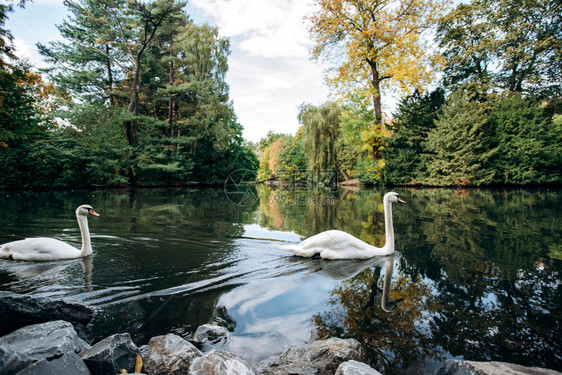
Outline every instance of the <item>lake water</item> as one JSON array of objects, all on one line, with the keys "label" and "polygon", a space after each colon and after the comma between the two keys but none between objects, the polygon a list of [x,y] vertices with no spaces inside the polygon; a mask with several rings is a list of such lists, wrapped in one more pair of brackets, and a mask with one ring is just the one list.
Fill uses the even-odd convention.
[{"label": "lake water", "polygon": [[331,261],[297,258],[279,247],[328,229],[341,229],[379,247],[384,241],[383,191],[366,189],[355,191],[274,190],[261,186],[241,192],[230,189],[150,189],[134,191],[75,191],[40,193],[4,193],[0,195],[0,243],[33,236],[55,237],[80,247],[80,235],[73,211],[79,204],[90,203],[102,217],[89,217],[94,254],[82,260],[40,263],[0,260],[0,289],[41,296],[74,298],[97,307],[100,312],[91,327],[96,340],[117,332],[129,332],[137,345],[146,344],[150,337],[172,332],[187,338],[202,324],[223,319],[231,322],[232,337],[218,348],[235,352],[252,364],[279,353],[285,344],[300,343],[326,336],[354,337],[367,346],[370,364],[385,374],[431,374],[448,357],[480,361],[495,360],[562,370],[562,239],[562,190],[497,190],[395,189],[408,204],[394,204],[395,256],[360,261]]}]

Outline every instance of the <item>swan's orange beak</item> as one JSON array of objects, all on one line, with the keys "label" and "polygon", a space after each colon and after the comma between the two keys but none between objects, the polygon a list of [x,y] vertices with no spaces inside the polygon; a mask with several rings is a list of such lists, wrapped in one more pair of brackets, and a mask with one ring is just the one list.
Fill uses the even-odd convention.
[{"label": "swan's orange beak", "polygon": [[405,203],[403,204],[407,203],[403,200],[399,198],[397,198],[397,201],[400,203]]},{"label": "swan's orange beak", "polygon": [[90,215],[96,216],[100,217],[98,216],[101,216],[92,209],[89,209],[88,212]]}]

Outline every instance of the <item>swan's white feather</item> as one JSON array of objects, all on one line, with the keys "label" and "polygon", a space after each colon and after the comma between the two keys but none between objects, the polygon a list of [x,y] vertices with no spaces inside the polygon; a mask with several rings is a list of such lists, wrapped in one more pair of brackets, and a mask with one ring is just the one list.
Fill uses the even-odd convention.
[{"label": "swan's white feather", "polygon": [[386,256],[394,253],[394,234],[392,220],[392,203],[397,202],[406,203],[398,198],[398,194],[394,192],[390,192],[384,195],[383,201],[385,216],[385,221],[386,239],[384,247],[381,248],[375,247],[345,232],[337,230],[331,230],[319,233],[303,241],[299,244],[280,246],[297,256],[306,257],[318,256],[323,259],[341,260],[346,259],[366,259],[378,256]]},{"label": "swan's white feather", "polygon": [[11,242],[0,245],[0,258],[17,260],[46,261],[60,259],[74,259],[83,256],[80,250],[66,243],[56,239],[43,237],[29,238]]},{"label": "swan's white feather", "polygon": [[299,244],[280,246],[297,256],[306,257],[312,257],[317,255],[323,259],[367,259],[376,256],[384,256],[393,253],[386,248],[378,248],[368,244],[361,240],[345,232],[337,230],[329,230],[315,235],[306,239]]}]

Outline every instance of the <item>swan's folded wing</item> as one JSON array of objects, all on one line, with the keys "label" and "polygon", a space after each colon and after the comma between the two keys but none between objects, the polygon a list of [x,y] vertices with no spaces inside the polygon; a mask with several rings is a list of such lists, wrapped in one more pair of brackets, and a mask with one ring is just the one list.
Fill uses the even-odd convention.
[{"label": "swan's folded wing", "polygon": [[79,254],[79,250],[59,240],[43,237],[36,238],[29,238],[22,240],[10,242],[0,246],[1,258],[10,258],[16,260],[24,260],[45,261],[59,259],[71,258]]}]

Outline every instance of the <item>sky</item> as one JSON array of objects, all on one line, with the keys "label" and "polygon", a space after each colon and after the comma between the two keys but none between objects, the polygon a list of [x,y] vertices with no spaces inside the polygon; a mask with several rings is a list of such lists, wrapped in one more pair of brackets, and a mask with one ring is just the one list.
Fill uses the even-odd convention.
[{"label": "sky", "polygon": [[[309,50],[312,45],[307,32],[303,17],[312,10],[307,0],[189,0],[186,10],[196,24],[206,23],[218,27],[220,36],[231,39],[231,55],[229,59],[229,70],[226,79],[230,87],[230,95],[238,120],[244,128],[244,138],[256,143],[269,132],[295,134],[299,127],[297,116],[299,106],[304,103],[318,105],[328,100],[329,92],[324,80],[325,65],[310,60]],[[37,67],[45,66],[35,46],[38,41],[43,44],[62,39],[55,25],[61,24],[67,14],[61,0],[33,0],[23,9],[15,6],[15,11],[9,15],[7,26],[15,38],[16,56],[27,58]]]}]

